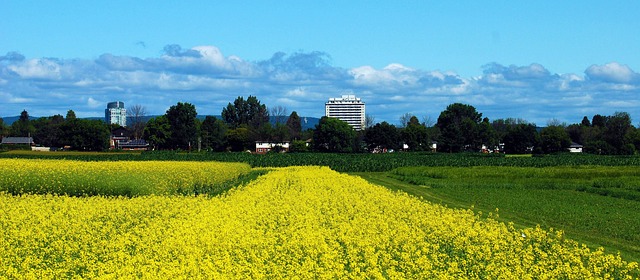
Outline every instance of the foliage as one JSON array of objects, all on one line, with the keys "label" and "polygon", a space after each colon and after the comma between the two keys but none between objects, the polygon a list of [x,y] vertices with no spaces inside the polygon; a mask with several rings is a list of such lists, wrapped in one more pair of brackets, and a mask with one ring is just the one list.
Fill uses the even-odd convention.
[{"label": "foliage", "polygon": [[143,134],[143,138],[155,149],[165,149],[169,148],[169,140],[171,137],[172,132],[171,127],[167,118],[165,115],[150,119],[147,123],[144,130]]},{"label": "foliage", "polygon": [[395,126],[390,124],[386,122],[381,122],[383,123],[378,123],[371,127],[365,130],[365,140],[367,143],[369,152],[370,151],[398,150],[401,148],[399,131]]},{"label": "foliage", "polygon": [[302,140],[294,140],[292,141],[291,142],[289,152],[292,153],[308,152],[311,150],[310,149],[307,142]]},{"label": "foliage", "polygon": [[508,126],[506,134],[503,138],[504,148],[506,153],[513,154],[520,154],[531,153],[533,149],[539,142],[539,137],[536,128],[535,124],[519,123],[520,124],[512,125]]},{"label": "foliage", "polygon": [[301,136],[302,130],[301,121],[296,111],[293,111],[288,118],[286,122],[286,126],[289,130],[289,134],[292,140],[299,140]]},{"label": "foliage", "polygon": [[195,194],[202,193],[206,190],[215,190],[216,186],[250,172],[249,165],[241,163],[201,162],[132,161],[105,161],[97,162],[89,161],[49,160],[0,159],[0,190],[14,195],[23,194],[52,194],[82,196],[102,195],[115,196],[133,196],[155,194]]},{"label": "foliage", "polygon": [[197,125],[196,118],[197,114],[194,104],[178,102],[177,104],[170,107],[166,112],[166,117],[171,129],[171,133],[167,142],[169,147],[186,150],[196,143],[197,133]]},{"label": "foliage", "polygon": [[201,130],[201,139],[203,148],[208,149],[215,151],[224,151],[226,148],[226,142],[225,135],[227,131],[227,127],[223,121],[211,116],[206,116],[204,121],[202,122],[200,132]]},{"label": "foliage", "polygon": [[227,141],[229,149],[236,152],[244,151],[250,149],[252,145],[250,135],[250,130],[246,126],[242,126],[235,129],[231,129],[227,130],[225,134],[225,138]]},{"label": "foliage", "polygon": [[314,131],[313,138],[313,142],[314,150],[322,152],[328,152],[347,153],[357,151],[356,142],[356,134],[352,127],[347,123],[336,118],[330,118],[325,116],[321,118]]},{"label": "foliage", "polygon": [[441,134],[439,144],[441,151],[448,152],[460,152],[466,150],[477,150],[481,144],[478,135],[478,125],[482,120],[482,114],[477,112],[474,106],[459,103],[455,103],[448,106],[440,115],[436,125],[440,130]]},{"label": "foliage", "polygon": [[232,104],[230,103],[223,109],[221,114],[222,118],[230,128],[235,129],[244,125],[250,128],[257,128],[269,122],[269,113],[265,105],[260,103],[260,101],[254,96],[250,95],[245,101],[243,97],[237,97]]},{"label": "foliage", "polygon": [[25,110],[23,110],[20,115],[19,119],[13,123],[12,124],[10,128],[10,134],[11,136],[22,137],[26,137],[32,134],[35,130],[34,126],[30,123],[29,116],[28,112]]},{"label": "foliage", "polygon": [[640,207],[640,177],[635,166],[617,167],[593,166],[562,166],[539,168],[517,167],[477,167],[465,168],[453,167],[404,167],[388,172],[392,177],[415,185],[415,192],[409,189],[412,194],[430,198],[433,201],[463,208],[473,207],[481,211],[492,211],[499,208],[501,216],[505,220],[521,223],[525,226],[533,226],[539,224],[545,227],[562,228],[571,236],[597,244],[604,245],[622,250],[624,254],[640,260],[640,252],[637,246],[640,242],[640,235],[637,234],[640,222],[636,217]]},{"label": "foliage", "polygon": [[564,127],[558,126],[549,126],[542,129],[540,133],[540,145],[544,153],[549,153],[566,152],[571,144],[571,140],[567,132]]},{"label": "foliage", "polygon": [[66,120],[60,126],[60,130],[63,131],[63,136],[61,142],[71,147],[72,150],[85,151],[103,151],[109,148],[109,142],[110,132],[109,125],[100,120],[92,120],[72,118]]},{"label": "foliage", "polygon": [[65,145],[64,141],[65,133],[62,129],[65,119],[60,115],[55,115],[50,117],[42,117],[32,121],[35,131],[33,134],[34,142],[43,146],[48,147],[62,147]]},{"label": "foliage", "polygon": [[356,177],[340,174],[323,167],[291,167],[270,172],[245,186],[230,191],[224,196],[211,198],[200,196],[152,196],[127,199],[115,197],[91,197],[79,198],[46,195],[0,196],[0,260],[0,278],[184,278],[203,279],[268,278],[284,279],[299,278],[349,279],[387,278],[412,279],[468,278],[497,279],[561,278],[572,279],[601,278],[625,279],[638,274],[638,265],[598,250],[593,251],[565,237],[561,231],[534,228],[518,229],[491,219],[482,219],[469,210],[454,210],[400,193],[395,193]]},{"label": "foliage", "polygon": [[9,132],[5,124],[3,119],[0,116],[0,138],[8,135]]},{"label": "foliage", "polygon": [[404,129],[401,130],[401,137],[403,141],[408,147],[410,151],[431,151],[431,143],[427,128],[422,124],[420,124],[416,116],[412,116],[409,120]]}]

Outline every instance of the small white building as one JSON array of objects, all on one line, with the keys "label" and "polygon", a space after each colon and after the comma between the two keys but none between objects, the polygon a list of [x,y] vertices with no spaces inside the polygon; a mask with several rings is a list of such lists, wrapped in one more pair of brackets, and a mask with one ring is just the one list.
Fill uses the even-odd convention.
[{"label": "small white building", "polygon": [[287,141],[283,142],[278,142],[256,141],[256,148],[255,152],[258,154],[265,154],[275,149],[279,149],[281,152],[285,152],[289,151],[290,146],[290,142]]},{"label": "small white building", "polygon": [[569,152],[574,153],[582,153],[583,151],[583,145],[573,142],[572,143],[568,149]]}]

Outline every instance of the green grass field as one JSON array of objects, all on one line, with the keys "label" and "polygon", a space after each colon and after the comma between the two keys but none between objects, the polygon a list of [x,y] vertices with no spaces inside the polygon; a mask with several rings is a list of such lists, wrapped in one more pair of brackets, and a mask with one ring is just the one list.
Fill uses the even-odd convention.
[{"label": "green grass field", "polygon": [[611,253],[619,252],[626,260],[640,261],[640,184],[640,169],[636,167],[617,167],[587,166],[585,167],[550,167],[542,168],[520,167],[409,167],[396,169],[390,172],[366,173],[354,173],[374,183],[386,186],[391,189],[403,191],[430,201],[457,208],[472,209],[485,215],[490,214],[502,221],[512,222],[518,227],[530,227],[538,225],[544,228],[563,229],[569,238],[577,240],[594,248],[601,246]]}]

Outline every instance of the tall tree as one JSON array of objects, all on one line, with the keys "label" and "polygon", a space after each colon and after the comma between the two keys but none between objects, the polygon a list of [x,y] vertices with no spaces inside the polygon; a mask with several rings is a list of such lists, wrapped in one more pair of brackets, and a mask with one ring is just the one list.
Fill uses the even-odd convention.
[{"label": "tall tree", "polygon": [[74,111],[72,110],[68,110],[65,118],[67,120],[71,120],[76,119],[76,115]]},{"label": "tall tree", "polygon": [[100,120],[90,120],[69,118],[63,123],[60,128],[64,133],[62,142],[66,145],[72,146],[70,149],[84,151],[102,151],[108,149],[110,133],[109,125]]},{"label": "tall tree", "polygon": [[602,127],[602,128],[606,127],[607,118],[599,114],[595,114],[592,119],[591,124],[593,127]]},{"label": "tall tree", "polygon": [[521,154],[528,153],[532,152],[532,148],[535,148],[539,141],[539,136],[535,124],[531,124],[519,123],[520,124],[511,125],[508,127],[506,135],[503,138],[503,142],[505,145],[505,152],[513,154]]},{"label": "tall tree", "polygon": [[235,129],[230,129],[226,131],[225,138],[228,144],[231,151],[241,151],[250,150],[253,145],[252,144],[250,138],[250,131],[245,124]]},{"label": "tall tree", "polygon": [[21,137],[26,137],[30,135],[35,132],[35,128],[33,126],[30,121],[28,112],[25,110],[23,110],[20,115],[19,120],[15,121],[11,126],[11,134],[12,136]]},{"label": "tall tree", "polygon": [[631,123],[631,119],[629,114],[625,112],[616,112],[615,114],[607,118],[605,134],[604,139],[608,144],[615,148],[614,154],[633,154],[635,149],[628,137],[632,127]]},{"label": "tall tree", "polygon": [[405,128],[409,123],[409,122],[413,116],[411,113],[404,113],[399,117],[400,127],[401,128]]},{"label": "tall tree", "polygon": [[133,135],[134,139],[140,139],[144,133],[144,129],[145,123],[144,119],[147,115],[146,108],[141,105],[137,104],[130,107],[126,110],[129,125],[128,126]]},{"label": "tall tree", "polygon": [[571,144],[571,140],[567,132],[564,127],[557,125],[549,126],[542,129],[540,133],[540,145],[544,153],[554,153],[567,151]]},{"label": "tall tree", "polygon": [[375,125],[375,116],[368,114],[366,114],[365,117],[365,129],[367,129]]},{"label": "tall tree", "polygon": [[401,132],[401,138],[403,142],[407,145],[410,151],[429,151],[431,148],[427,127],[419,123],[417,117],[412,116],[409,120],[405,128]]},{"label": "tall tree", "polygon": [[270,140],[275,142],[280,143],[291,140],[290,132],[290,129],[284,124],[278,123],[271,129],[271,133]]},{"label": "tall tree", "polygon": [[282,124],[285,122],[288,111],[286,107],[279,105],[270,108],[270,116],[274,117],[275,123],[276,124]]},{"label": "tall tree", "polygon": [[8,129],[7,129],[3,119],[0,116],[0,138],[6,136],[8,133]]},{"label": "tall tree", "polygon": [[584,116],[581,122],[581,126],[590,127],[591,125],[591,123],[587,117],[588,116]]},{"label": "tall tree", "polygon": [[316,126],[313,135],[313,145],[315,150],[323,152],[334,152],[343,153],[352,152],[358,150],[356,146],[356,134],[352,127],[347,123],[336,118],[325,117],[321,118],[319,122]]},{"label": "tall tree", "polygon": [[171,137],[171,127],[167,118],[165,115],[150,119],[146,124],[143,134],[143,138],[155,149],[169,149],[169,140]]},{"label": "tall tree", "polygon": [[203,148],[208,149],[215,151],[224,151],[226,147],[226,141],[225,136],[227,128],[223,121],[211,116],[206,116],[201,126],[201,136]]},{"label": "tall tree", "polygon": [[239,127],[242,125],[247,125],[251,128],[257,128],[269,122],[269,113],[265,105],[260,103],[260,101],[254,96],[249,96],[245,101],[243,97],[237,97],[233,104],[229,103],[222,111],[222,118],[230,128],[234,129]]},{"label": "tall tree", "polygon": [[62,141],[64,136],[64,132],[61,127],[65,121],[63,116],[58,114],[50,117],[42,117],[37,119],[32,122],[35,128],[35,131],[33,135],[34,141],[35,142],[44,146],[51,147],[61,147],[65,145]]},{"label": "tall tree", "polygon": [[167,119],[171,128],[171,133],[169,143],[172,148],[185,149],[185,150],[195,146],[197,137],[197,124],[196,120],[197,114],[195,106],[189,103],[178,102],[177,104],[170,107],[166,112]]},{"label": "tall tree", "polygon": [[488,149],[492,149],[498,146],[499,142],[498,134],[497,133],[492,125],[489,121],[489,119],[485,117],[482,122],[478,126],[478,137],[481,144],[486,146]]},{"label": "tall tree", "polygon": [[473,106],[459,103],[455,103],[448,106],[439,116],[436,126],[440,129],[441,133],[439,144],[443,151],[452,152],[459,152],[468,149],[477,149],[480,144],[480,140],[478,137],[478,125],[482,120],[482,114],[477,112]]},{"label": "tall tree", "polygon": [[386,122],[382,122],[375,125],[365,130],[365,141],[367,144],[369,151],[379,151],[399,149],[400,147],[400,138],[398,130],[395,126],[390,124]]},{"label": "tall tree", "polygon": [[289,134],[292,139],[295,140],[300,139],[302,130],[301,121],[296,111],[293,111],[287,120],[286,125],[289,130]]}]

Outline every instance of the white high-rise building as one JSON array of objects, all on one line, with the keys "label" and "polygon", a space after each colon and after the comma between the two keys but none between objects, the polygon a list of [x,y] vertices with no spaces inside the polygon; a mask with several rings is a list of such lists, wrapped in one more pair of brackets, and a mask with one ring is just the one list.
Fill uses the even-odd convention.
[{"label": "white high-rise building", "polygon": [[365,103],[354,95],[342,95],[342,98],[330,98],[328,102],[325,105],[326,116],[336,118],[345,122],[352,126],[357,131],[362,130],[365,126]]},{"label": "white high-rise building", "polygon": [[115,102],[111,102],[107,104],[107,109],[105,109],[105,122],[108,124],[118,124],[121,126],[126,126],[126,110],[124,107],[124,102],[117,101]]}]

